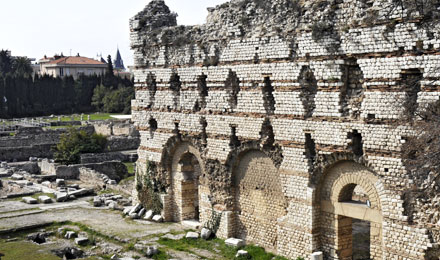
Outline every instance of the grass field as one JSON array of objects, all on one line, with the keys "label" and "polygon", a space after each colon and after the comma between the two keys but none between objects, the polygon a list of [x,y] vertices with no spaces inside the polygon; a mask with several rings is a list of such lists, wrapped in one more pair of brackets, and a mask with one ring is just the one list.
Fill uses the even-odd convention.
[{"label": "grass field", "polygon": [[[100,120],[105,120],[112,119],[111,115],[118,115],[120,114],[101,113],[95,113],[91,114],[84,114],[83,116],[83,120],[88,120],[88,116],[90,115],[90,119],[91,121]],[[81,115],[77,114],[75,115],[73,115],[61,116],[61,121],[72,121],[72,117],[73,119],[73,121],[80,121],[81,119]],[[55,117],[50,120],[52,121],[56,121],[58,120],[58,116],[55,116]]]}]

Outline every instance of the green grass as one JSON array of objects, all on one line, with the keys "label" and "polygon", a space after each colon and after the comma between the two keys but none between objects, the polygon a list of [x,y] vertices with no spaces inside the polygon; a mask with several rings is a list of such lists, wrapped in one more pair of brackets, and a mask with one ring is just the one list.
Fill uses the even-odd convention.
[{"label": "green grass", "polygon": [[44,129],[53,129],[51,130],[59,129],[74,128],[79,128],[83,126],[81,125],[70,125],[68,126],[52,126],[44,127]]},{"label": "green grass", "polygon": [[1,241],[0,244],[0,252],[4,254],[4,256],[0,258],[3,260],[34,260],[38,259],[51,260],[59,260],[62,259],[48,252],[44,252],[41,248],[40,245],[29,242],[22,241],[20,242],[5,242]]},{"label": "green grass", "polygon": [[[121,114],[109,113],[94,113],[92,114],[84,114],[83,119],[84,120],[88,120],[88,115],[90,115],[90,120],[94,121],[95,120],[103,120],[114,119],[110,116],[115,115],[119,115]],[[72,121],[72,117],[73,117],[73,121],[80,121],[81,119],[81,115],[79,114],[74,114],[76,115],[71,115],[59,116],[61,117],[61,121],[65,122],[68,121]],[[58,116],[54,116],[56,117],[50,119],[50,121],[58,121]]]},{"label": "green grass", "polygon": [[68,226],[74,226],[78,228],[82,231],[87,233],[88,235],[88,237],[100,238],[106,241],[108,241],[116,244],[120,244],[120,242],[113,238],[107,235],[103,234],[88,227],[88,226],[81,223],[79,223],[68,221],[64,221],[66,222],[58,222],[53,224],[52,227],[55,229],[59,227]]},{"label": "green grass", "polygon": [[122,185],[124,185],[128,183],[129,182],[134,181],[135,177],[134,175],[132,176],[128,176],[130,177],[125,178],[122,180],[121,180],[119,184]]},{"label": "green grass", "polygon": [[[234,259],[238,249],[231,247],[226,245],[224,241],[220,239],[207,240],[199,239],[188,239],[184,238],[180,240],[173,240],[165,238],[159,238],[158,243],[168,248],[173,249],[178,251],[182,251],[198,255],[193,249],[201,249],[210,251],[215,254],[220,255],[226,259]],[[287,260],[287,258],[276,256],[274,254],[266,252],[263,248],[252,245],[248,245],[241,249],[248,251],[250,257],[242,257],[237,259],[244,259],[267,260]]]},{"label": "green grass", "polygon": [[123,164],[127,167],[128,174],[129,173],[131,175],[133,175],[135,173],[134,170],[134,163],[130,162],[127,162]]},{"label": "green grass", "polygon": [[38,197],[41,196],[47,196],[53,199],[55,199],[55,195],[51,193],[38,193],[31,196],[31,197],[38,200]]}]

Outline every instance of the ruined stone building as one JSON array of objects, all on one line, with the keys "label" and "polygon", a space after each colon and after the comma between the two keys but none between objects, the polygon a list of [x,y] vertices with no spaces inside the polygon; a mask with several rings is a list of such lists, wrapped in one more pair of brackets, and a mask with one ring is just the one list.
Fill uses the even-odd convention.
[{"label": "ruined stone building", "polygon": [[132,116],[141,134],[137,177],[138,191],[143,184],[162,197],[162,214],[167,221],[199,220],[203,224],[218,217],[217,236],[240,238],[292,259],[299,257],[309,259],[312,252],[323,251],[325,259],[358,259],[355,254],[357,244],[353,242],[355,226],[361,222],[367,226],[367,248],[371,259],[438,259],[440,236],[439,202],[428,201],[424,211],[406,203],[403,193],[412,186],[401,157],[402,144],[413,133],[408,125],[396,123],[407,106],[413,112],[440,97],[438,76],[440,39],[437,24],[427,24],[422,12],[408,5],[408,1],[370,0],[297,1],[293,0],[235,0],[210,9],[206,24],[194,26],[178,26],[175,16],[162,0],[154,0],[130,21],[132,46],[135,56],[136,99],[132,103]]}]

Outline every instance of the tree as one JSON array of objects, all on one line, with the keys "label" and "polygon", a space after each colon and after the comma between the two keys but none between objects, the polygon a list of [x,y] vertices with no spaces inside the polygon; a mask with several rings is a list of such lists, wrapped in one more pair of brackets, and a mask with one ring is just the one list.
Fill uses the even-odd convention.
[{"label": "tree", "polygon": [[9,51],[5,50],[2,49],[0,52],[0,75],[2,75],[4,76],[9,73],[12,72],[12,59],[9,53]]},{"label": "tree", "polygon": [[13,71],[15,76],[27,77],[31,77],[33,73],[33,68],[32,70],[31,62],[28,58],[24,57],[15,57],[17,58],[13,59],[12,66],[12,71]]},{"label": "tree", "polygon": [[114,69],[112,61],[111,55],[108,55],[107,60],[108,69],[107,70],[107,74],[111,75],[109,76],[114,76]]},{"label": "tree", "polygon": [[108,91],[106,87],[103,85],[99,85],[94,89],[93,93],[92,102],[92,106],[98,111],[103,111],[104,104],[103,102],[106,95]]},{"label": "tree", "polygon": [[55,149],[55,158],[56,162],[61,163],[67,165],[72,164],[76,164],[80,163],[80,155],[83,153],[99,153],[104,151],[107,140],[103,135],[97,134],[95,133],[91,135],[84,131],[71,128],[69,132],[61,135],[60,140]]}]

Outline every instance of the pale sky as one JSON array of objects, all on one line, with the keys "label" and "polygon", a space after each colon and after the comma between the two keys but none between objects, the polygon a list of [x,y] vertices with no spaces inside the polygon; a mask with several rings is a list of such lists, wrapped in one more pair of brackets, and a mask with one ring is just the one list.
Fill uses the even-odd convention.
[{"label": "pale sky", "polygon": [[[99,52],[105,57],[110,54],[114,58],[118,45],[126,66],[133,64],[132,52],[130,48],[129,33],[129,19],[143,9],[149,0],[29,0],[3,0],[1,4],[0,27],[0,49],[6,49],[11,50],[13,56],[25,56],[40,59],[45,55],[50,56],[61,52],[65,55],[75,55],[79,52],[81,56],[95,58]],[[228,0],[165,0],[171,10],[178,13],[178,24],[190,25],[204,23],[208,13],[206,8],[215,6]]]}]

